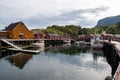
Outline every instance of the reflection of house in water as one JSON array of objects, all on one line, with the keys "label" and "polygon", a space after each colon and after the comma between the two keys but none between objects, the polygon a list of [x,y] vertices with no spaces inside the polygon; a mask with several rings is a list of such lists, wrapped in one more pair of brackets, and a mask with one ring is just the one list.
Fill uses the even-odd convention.
[{"label": "reflection of house in water", "polygon": [[32,58],[32,54],[15,54],[17,55],[10,56],[5,59],[7,60],[13,65],[19,68],[19,69],[23,69],[26,63]]}]

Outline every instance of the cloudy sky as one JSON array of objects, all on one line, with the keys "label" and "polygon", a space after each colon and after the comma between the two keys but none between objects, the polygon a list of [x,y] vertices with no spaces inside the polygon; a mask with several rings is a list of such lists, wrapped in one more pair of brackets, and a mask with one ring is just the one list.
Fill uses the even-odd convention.
[{"label": "cloudy sky", "polygon": [[71,24],[80,25],[83,27],[94,27],[97,23],[98,20],[105,17],[111,16],[115,16],[120,14],[120,7],[119,9],[120,0],[0,0],[0,29],[2,29],[6,26],[7,26],[13,22],[23,21],[28,27],[32,29],[33,28],[46,28],[47,26],[54,25],[64,25]]}]

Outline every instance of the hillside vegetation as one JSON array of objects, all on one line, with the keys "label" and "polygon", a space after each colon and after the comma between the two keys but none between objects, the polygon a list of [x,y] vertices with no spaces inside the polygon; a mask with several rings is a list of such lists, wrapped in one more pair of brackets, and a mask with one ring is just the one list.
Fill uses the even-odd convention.
[{"label": "hillside vegetation", "polygon": [[103,26],[107,26],[111,25],[116,24],[119,22],[120,22],[120,15],[116,16],[113,16],[104,18],[99,20],[96,26],[96,27]]},{"label": "hillside vegetation", "polygon": [[31,31],[35,32],[39,32],[47,34],[53,34],[66,35],[67,34],[68,35],[75,36],[85,34],[93,34],[94,33],[93,29],[94,30],[93,28],[81,28],[81,26],[79,25],[67,25],[63,26],[55,25],[51,25],[53,26],[49,26],[45,29],[34,29]]},{"label": "hillside vegetation", "polygon": [[118,24],[115,24],[107,26],[101,26],[93,28],[82,28],[79,24],[78,26],[76,25],[67,25],[63,26],[55,25],[49,26],[45,29],[32,29],[33,32],[38,32],[46,34],[54,34],[65,35],[69,35],[74,36],[81,35],[85,34],[83,35],[94,34],[96,32],[100,34],[103,34],[101,33],[106,32],[106,34],[120,34],[120,22],[116,23]]}]

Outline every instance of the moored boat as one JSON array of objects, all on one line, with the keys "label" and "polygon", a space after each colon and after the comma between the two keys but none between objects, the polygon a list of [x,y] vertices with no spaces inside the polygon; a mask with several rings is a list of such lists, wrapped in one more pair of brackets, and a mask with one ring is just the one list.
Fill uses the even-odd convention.
[{"label": "moored boat", "polygon": [[104,45],[99,42],[95,42],[95,43],[91,45],[91,48],[95,50],[101,50],[103,46]]},{"label": "moored boat", "polygon": [[96,36],[96,34],[92,40],[91,38],[91,48],[95,50],[101,50],[103,46],[103,45],[100,40],[99,36]]},{"label": "moored boat", "polygon": [[71,42],[70,38],[69,40],[66,39],[62,41],[65,43],[71,43]]},{"label": "moored boat", "polygon": [[41,48],[44,47],[44,42],[35,42],[37,43],[32,43],[32,46],[35,47]]}]

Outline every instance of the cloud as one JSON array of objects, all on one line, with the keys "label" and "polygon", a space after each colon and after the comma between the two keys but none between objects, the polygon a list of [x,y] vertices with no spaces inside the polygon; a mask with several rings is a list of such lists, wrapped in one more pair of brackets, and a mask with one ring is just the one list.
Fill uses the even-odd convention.
[{"label": "cloud", "polygon": [[[100,8],[95,8],[83,9],[73,10],[66,12],[64,12],[58,15],[48,17],[42,16],[39,15],[39,16],[34,17],[23,20],[24,21],[28,24],[30,24],[30,26],[34,26],[34,27],[36,26],[37,28],[46,27],[50,25],[64,25],[71,24],[80,25],[86,27],[90,26],[88,27],[94,27],[95,23],[96,23],[96,19],[94,19],[95,16],[100,14],[100,13],[108,10],[110,8],[106,7],[98,7]],[[90,19],[89,20],[87,15],[85,16],[84,14],[89,14],[93,15],[93,18]]]},{"label": "cloud", "polygon": [[[65,5],[68,4],[68,0],[62,4],[61,5],[62,1],[50,1],[48,2],[44,0],[40,0],[42,1],[38,4],[39,0],[35,0],[34,3],[28,0],[26,1],[22,0],[18,0],[18,3],[22,3],[20,4],[16,4],[17,3],[13,0],[9,2],[8,0],[7,4],[9,5],[3,5],[6,4],[7,3],[3,0],[2,1],[0,4],[0,26],[6,26],[13,22],[22,21],[29,27],[32,28],[44,28],[50,25],[54,25],[54,24],[58,25],[62,25],[71,24],[80,25],[84,27],[91,26],[89,27],[93,27],[95,24],[97,19],[96,19],[93,17],[99,16],[100,13],[103,12],[107,11],[110,8],[108,7],[103,7],[89,8],[79,8],[81,7],[75,8],[75,7],[77,6],[73,6],[74,8],[70,8],[72,7],[71,5],[73,4]],[[70,0],[69,4],[70,2],[71,4],[72,0]],[[79,0],[77,2],[78,4]],[[76,4],[75,2],[74,5]],[[2,4],[3,2],[4,4]],[[15,4],[13,4],[14,2]],[[63,5],[64,3],[64,7]],[[52,4],[53,3],[55,4]]]}]

